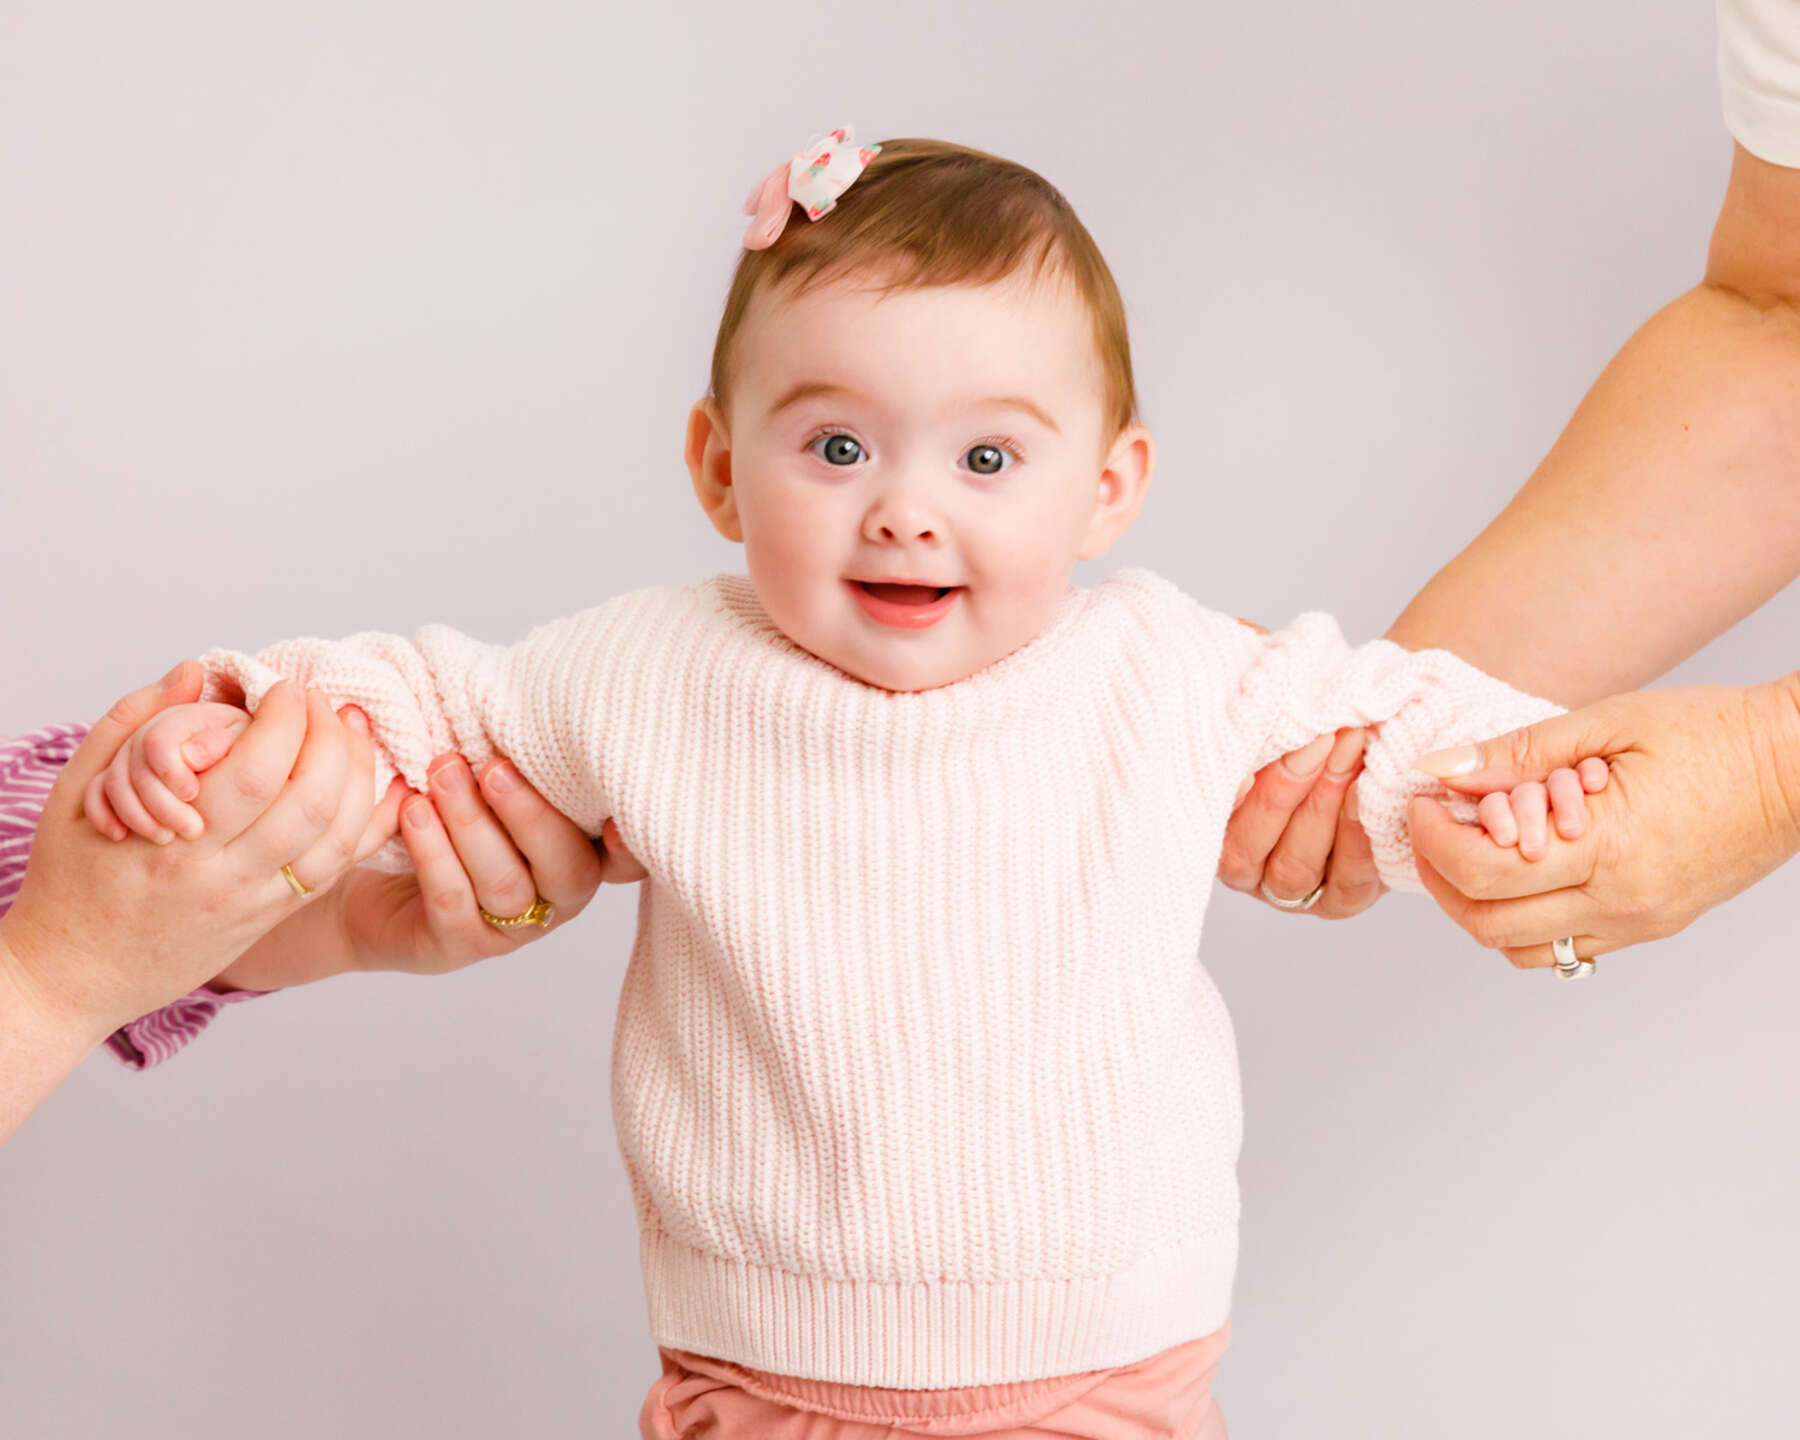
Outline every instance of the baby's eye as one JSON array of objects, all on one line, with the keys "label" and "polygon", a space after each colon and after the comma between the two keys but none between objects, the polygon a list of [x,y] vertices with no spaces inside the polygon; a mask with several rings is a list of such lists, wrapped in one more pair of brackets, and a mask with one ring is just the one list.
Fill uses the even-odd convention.
[{"label": "baby's eye", "polygon": [[978,474],[989,475],[1001,473],[1016,458],[999,446],[989,443],[982,443],[971,448],[965,455],[971,470]]},{"label": "baby's eye", "polygon": [[[807,448],[831,465],[838,466],[848,466],[856,464],[864,455],[863,447],[852,436],[839,432],[819,436]],[[818,448],[823,445],[823,452]]]}]

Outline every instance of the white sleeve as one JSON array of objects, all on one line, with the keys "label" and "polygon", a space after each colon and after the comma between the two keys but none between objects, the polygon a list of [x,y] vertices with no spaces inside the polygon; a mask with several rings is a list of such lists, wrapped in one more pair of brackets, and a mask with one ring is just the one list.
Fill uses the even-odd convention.
[{"label": "white sleeve", "polygon": [[1800,0],[1716,0],[1719,71],[1724,115],[1728,128],[1742,146],[1762,159],[1783,166],[1800,167]]},{"label": "white sleeve", "polygon": [[1409,651],[1385,639],[1350,647],[1331,615],[1310,611],[1279,632],[1260,636],[1238,625],[1230,634],[1239,668],[1226,700],[1223,733],[1236,748],[1229,762],[1238,778],[1336,728],[1372,726],[1357,787],[1359,817],[1383,881],[1395,889],[1421,891],[1407,824],[1407,804],[1415,794],[1440,798],[1455,817],[1468,824],[1476,818],[1476,803],[1412,767],[1421,754],[1492,737],[1563,713],[1562,707],[1517,690],[1445,650]]},{"label": "white sleeve", "polygon": [[[379,797],[397,773],[417,792],[427,790],[426,769],[433,755],[458,750],[475,770],[502,753],[549,803],[593,837],[612,814],[607,742],[595,720],[624,668],[617,663],[622,635],[661,591],[636,591],[580,614],[539,626],[513,647],[484,644],[445,625],[425,625],[410,638],[372,631],[338,640],[295,639],[269,647],[255,656],[216,648],[200,658],[207,675],[202,698],[227,700],[254,711],[273,684],[284,678],[323,692],[335,708],[354,703],[368,716],[375,745],[375,794]],[[411,870],[409,853],[397,835],[371,858],[373,869]]]}]

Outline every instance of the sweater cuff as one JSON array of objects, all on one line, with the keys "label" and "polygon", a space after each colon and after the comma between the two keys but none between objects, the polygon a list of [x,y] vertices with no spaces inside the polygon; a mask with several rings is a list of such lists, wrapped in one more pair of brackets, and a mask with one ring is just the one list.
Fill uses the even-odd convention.
[{"label": "sweater cuff", "polygon": [[225,1005],[260,997],[275,992],[248,990],[218,991],[203,985],[183,997],[127,1024],[108,1037],[106,1045],[118,1060],[128,1068],[142,1070],[161,1063],[171,1057],[200,1034]]}]

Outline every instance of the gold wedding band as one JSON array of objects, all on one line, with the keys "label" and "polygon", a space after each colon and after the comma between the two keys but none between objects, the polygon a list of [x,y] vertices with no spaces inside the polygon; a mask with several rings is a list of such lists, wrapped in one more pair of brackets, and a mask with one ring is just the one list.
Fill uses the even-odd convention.
[{"label": "gold wedding band", "polygon": [[525,925],[547,925],[553,913],[553,906],[541,894],[537,894],[532,905],[519,915],[511,917],[500,917],[478,906],[481,917],[496,928],[509,929]]},{"label": "gold wedding band", "polygon": [[303,898],[309,896],[313,891],[298,880],[290,865],[283,865],[281,869],[281,873],[287,881],[295,894]]}]

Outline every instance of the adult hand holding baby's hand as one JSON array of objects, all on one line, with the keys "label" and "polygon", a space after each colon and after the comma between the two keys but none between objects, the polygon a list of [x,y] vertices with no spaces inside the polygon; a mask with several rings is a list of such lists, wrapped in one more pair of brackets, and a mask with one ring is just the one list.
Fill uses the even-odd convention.
[{"label": "adult hand holding baby's hand", "polygon": [[90,781],[83,795],[83,812],[96,829],[118,841],[133,832],[160,845],[170,843],[176,835],[192,840],[204,833],[203,816],[190,804],[199,794],[198,774],[224,757],[249,723],[249,714],[240,707],[217,703],[185,703],[165,709],[135,730],[110,764]]},{"label": "adult hand holding baby's hand", "polygon": [[[1341,919],[1368,909],[1384,892],[1367,837],[1346,800],[1360,771],[1367,732],[1355,726],[1319,738],[1264,767],[1241,788],[1227,828],[1217,874],[1222,883],[1267,901],[1263,887],[1280,900],[1299,901],[1324,884],[1320,899],[1303,913]],[[1266,635],[1266,627],[1240,619],[1248,627]]]},{"label": "adult hand holding baby's hand", "polygon": [[1752,687],[1698,686],[1624,694],[1473,746],[1421,758],[1420,766],[1452,788],[1472,796],[1540,779],[1589,755],[1605,759],[1611,775],[1604,791],[1588,796],[1592,825],[1578,840],[1553,842],[1535,862],[1494,844],[1480,829],[1460,825],[1438,801],[1417,796],[1408,813],[1421,880],[1447,913],[1484,947],[1499,949],[1516,967],[1537,968],[1553,964],[1550,941],[1571,935],[1582,959],[1676,933],[1710,907],[1741,891],[1800,850],[1800,676]]},{"label": "adult hand holding baby's hand", "polygon": [[[415,867],[410,875],[354,870],[315,911],[304,912],[272,932],[216,978],[217,986],[271,990],[306,983],[350,970],[444,973],[520,948],[580,913],[601,883],[631,883],[647,876],[609,819],[597,843],[540,797],[509,762],[499,758],[486,765],[478,781],[460,755],[436,756],[430,768],[430,796],[399,792],[404,802],[400,832]],[[480,917],[480,909],[510,917],[532,905],[535,891],[554,906],[551,924],[498,929]]]},{"label": "adult hand holding baby's hand", "polygon": [[[41,815],[18,900],[0,922],[0,981],[58,1034],[77,1034],[91,1045],[126,1022],[176,999],[209,979],[271,924],[305,905],[281,873],[288,864],[307,886],[322,888],[333,882],[360,850],[380,843],[384,826],[369,785],[346,785],[347,774],[372,772],[372,741],[334,713],[325,699],[284,683],[273,689],[229,756],[211,771],[195,802],[207,825],[202,839],[177,845],[115,844],[98,834],[81,816],[81,796],[148,716],[199,696],[200,667],[189,660],[156,684],[123,699],[95,726],[57,779]],[[385,832],[392,833],[396,796],[387,807]]]}]

